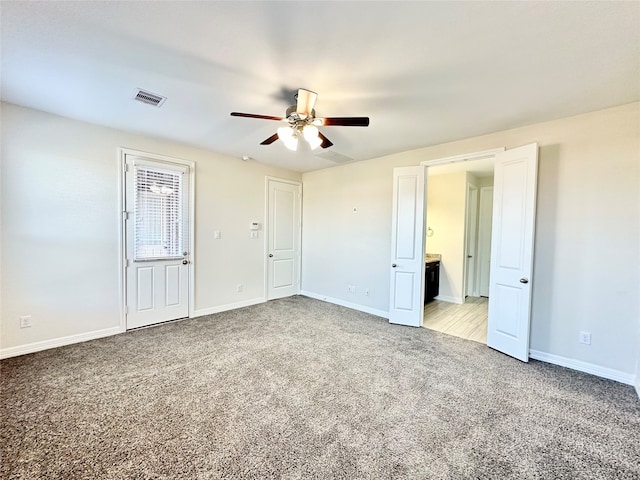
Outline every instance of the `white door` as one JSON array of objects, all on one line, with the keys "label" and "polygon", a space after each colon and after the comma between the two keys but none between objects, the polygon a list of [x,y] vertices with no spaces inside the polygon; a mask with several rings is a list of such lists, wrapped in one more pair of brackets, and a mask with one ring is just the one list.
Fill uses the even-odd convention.
[{"label": "white door", "polygon": [[477,296],[476,277],[476,266],[477,258],[476,254],[477,238],[477,224],[478,202],[478,187],[470,183],[467,184],[466,227],[466,276],[465,280],[466,285],[465,292],[465,296]]},{"label": "white door", "polygon": [[299,294],[300,260],[301,197],[301,185],[298,183],[267,179],[268,198],[267,249],[267,300]]},{"label": "white door", "polygon": [[495,166],[491,261],[487,345],[493,348],[523,361],[528,361],[530,324],[531,290],[536,197],[538,144],[531,144],[500,153],[496,157]]},{"label": "white door", "polygon": [[130,329],[189,316],[189,254],[188,250],[189,214],[189,193],[190,183],[189,166],[158,161],[126,154],[125,193],[126,220],[125,224],[126,246],[126,326]]},{"label": "white door", "polygon": [[394,168],[392,211],[392,245],[390,271],[390,295],[389,318],[390,323],[419,327],[423,323],[424,291],[423,287],[425,271],[424,245],[425,239],[425,166]]},{"label": "white door", "polygon": [[478,230],[477,264],[478,268],[478,287],[479,295],[485,297],[489,297],[490,261],[491,239],[492,205],[493,203],[493,187],[481,187],[480,192]]}]

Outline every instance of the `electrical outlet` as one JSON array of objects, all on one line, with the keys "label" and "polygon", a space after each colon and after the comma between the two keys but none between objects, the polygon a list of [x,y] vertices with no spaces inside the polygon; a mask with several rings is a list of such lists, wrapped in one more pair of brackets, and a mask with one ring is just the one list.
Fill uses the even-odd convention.
[{"label": "electrical outlet", "polygon": [[221,232],[217,230],[215,231],[214,232],[214,239],[221,239]]},{"label": "electrical outlet", "polygon": [[242,284],[238,284],[236,288],[237,292],[242,292],[243,290],[243,286]]},{"label": "electrical outlet", "polygon": [[579,343],[589,345],[591,344],[591,334],[590,332],[580,331],[579,336]]},{"label": "electrical outlet", "polygon": [[364,291],[364,295],[367,296],[369,296],[369,289],[365,289]]},{"label": "electrical outlet", "polygon": [[31,321],[32,317],[29,315],[25,316],[21,316],[19,317],[20,321],[20,328],[28,328],[32,326],[32,322]]},{"label": "electrical outlet", "polygon": [[253,230],[251,231],[250,232],[250,238],[255,239],[259,238],[258,237],[258,231]]},{"label": "electrical outlet", "polygon": [[356,293],[356,287],[352,285],[348,285],[348,292],[354,294]]}]

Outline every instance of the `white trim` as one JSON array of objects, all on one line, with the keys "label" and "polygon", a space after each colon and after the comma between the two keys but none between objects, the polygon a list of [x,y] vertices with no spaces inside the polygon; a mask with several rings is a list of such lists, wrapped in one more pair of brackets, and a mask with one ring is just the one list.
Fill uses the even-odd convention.
[{"label": "white trim", "polygon": [[505,151],[505,147],[499,147],[499,148],[477,152],[470,153],[447,157],[431,160],[427,160],[420,163],[420,165],[429,166],[433,166],[458,162],[463,161],[484,159],[494,157],[498,154]]},{"label": "white trim", "polygon": [[636,375],[635,385],[635,389],[638,396],[640,399],[640,374],[638,375]]},{"label": "white trim", "polygon": [[335,298],[312,292],[301,290],[300,295],[306,296],[315,299],[338,305],[355,310],[360,311],[374,315],[380,317],[387,319],[389,318],[389,312],[381,310],[376,309]]},{"label": "white trim", "polygon": [[236,303],[228,304],[207,308],[195,310],[190,318],[194,318],[213,314],[236,309],[254,305],[264,303],[267,301],[263,298],[259,297],[254,299],[244,300]]},{"label": "white trim", "polygon": [[110,336],[122,333],[120,326],[89,332],[32,343],[4,349],[0,350],[0,359],[8,358],[50,349],[88,341]]},{"label": "white trim", "polygon": [[459,304],[463,304],[465,303],[463,298],[459,297],[450,296],[444,295],[439,295],[434,298],[436,300],[444,301],[450,303]]},{"label": "white trim", "polygon": [[124,214],[125,210],[126,155],[130,155],[158,161],[184,165],[189,167],[189,257],[190,261],[189,270],[189,297],[188,314],[190,318],[195,316],[195,262],[196,258],[195,247],[195,176],[196,162],[168,156],[127,148],[121,146],[118,150],[118,160],[120,164],[120,173],[118,181],[118,212],[119,218],[118,227],[119,239],[118,254],[120,269],[119,287],[120,315],[120,332],[126,331],[126,270],[125,266],[126,234]]},{"label": "white trim", "polygon": [[627,373],[590,363],[561,356],[534,350],[529,350],[529,358],[557,365],[619,382],[628,385],[633,385],[637,380],[636,375]]}]

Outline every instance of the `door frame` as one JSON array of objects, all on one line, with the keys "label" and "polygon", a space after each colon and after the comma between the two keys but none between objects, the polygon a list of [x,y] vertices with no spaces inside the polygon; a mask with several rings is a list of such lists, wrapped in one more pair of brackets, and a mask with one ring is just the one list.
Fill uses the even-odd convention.
[{"label": "door frame", "polygon": [[302,182],[293,180],[270,176],[265,176],[264,231],[263,240],[264,274],[264,292],[263,296],[265,302],[269,301],[268,296],[269,295],[268,288],[269,264],[268,256],[269,252],[269,236],[271,227],[269,223],[269,182],[274,181],[297,186],[300,204],[298,223],[298,249],[299,247],[296,277],[297,285],[296,294],[299,295],[302,289],[301,283],[302,243],[302,232],[303,186]]},{"label": "door frame", "polygon": [[[430,160],[421,161],[419,165],[426,167],[425,177],[427,188],[425,188],[424,209],[425,207],[425,225],[427,225],[428,219],[428,207],[427,196],[429,167],[432,167],[454,163],[477,160],[494,158],[499,154],[505,151],[505,147],[498,148],[441,158]],[[466,253],[464,253],[465,266],[463,270],[463,299],[466,292]],[[422,246],[422,258],[426,253],[426,240]],[[466,226],[467,220],[465,214],[465,247],[464,251],[466,252]],[[424,324],[424,314],[423,312],[421,323]],[[424,289],[424,278],[421,288]],[[465,199],[465,212],[466,210],[466,197]]]},{"label": "door frame", "polygon": [[188,295],[188,317],[193,318],[195,309],[195,262],[196,258],[195,245],[195,171],[196,163],[193,161],[127,148],[121,146],[118,150],[118,166],[119,170],[117,191],[118,201],[118,207],[117,211],[118,217],[118,231],[119,241],[118,248],[119,272],[120,333],[126,332],[127,302],[126,290],[127,286],[126,269],[126,214],[125,205],[126,183],[126,159],[127,155],[145,158],[155,161],[189,166],[189,173],[188,177],[189,187],[188,209],[189,213],[189,250],[190,254]]}]

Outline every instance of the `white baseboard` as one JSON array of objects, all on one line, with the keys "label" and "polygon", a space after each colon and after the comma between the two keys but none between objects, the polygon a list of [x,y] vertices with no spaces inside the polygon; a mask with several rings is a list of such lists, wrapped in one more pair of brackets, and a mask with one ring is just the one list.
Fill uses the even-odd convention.
[{"label": "white baseboard", "polygon": [[218,313],[230,310],[241,308],[258,304],[267,302],[264,297],[260,297],[229,304],[227,304],[208,308],[195,310],[190,318],[193,318]]},{"label": "white baseboard", "polygon": [[439,295],[434,298],[434,299],[451,303],[460,304],[464,304],[464,299],[459,297],[448,296],[444,295]]},{"label": "white baseboard", "polygon": [[42,341],[0,350],[0,359],[8,358],[36,352],[48,349],[60,347],[114,335],[118,334],[123,332],[120,326],[100,330]]},{"label": "white baseboard", "polygon": [[[534,350],[530,350],[529,353],[530,358],[561,366],[608,379],[614,380],[621,383],[634,386],[638,381],[636,375],[627,373],[574,359]],[[635,385],[638,392],[638,385]]]},{"label": "white baseboard", "polygon": [[348,308],[360,311],[384,318],[389,319],[389,312],[380,310],[339,299],[316,293],[302,290],[300,294],[308,297],[328,302],[334,304],[342,306]]}]

